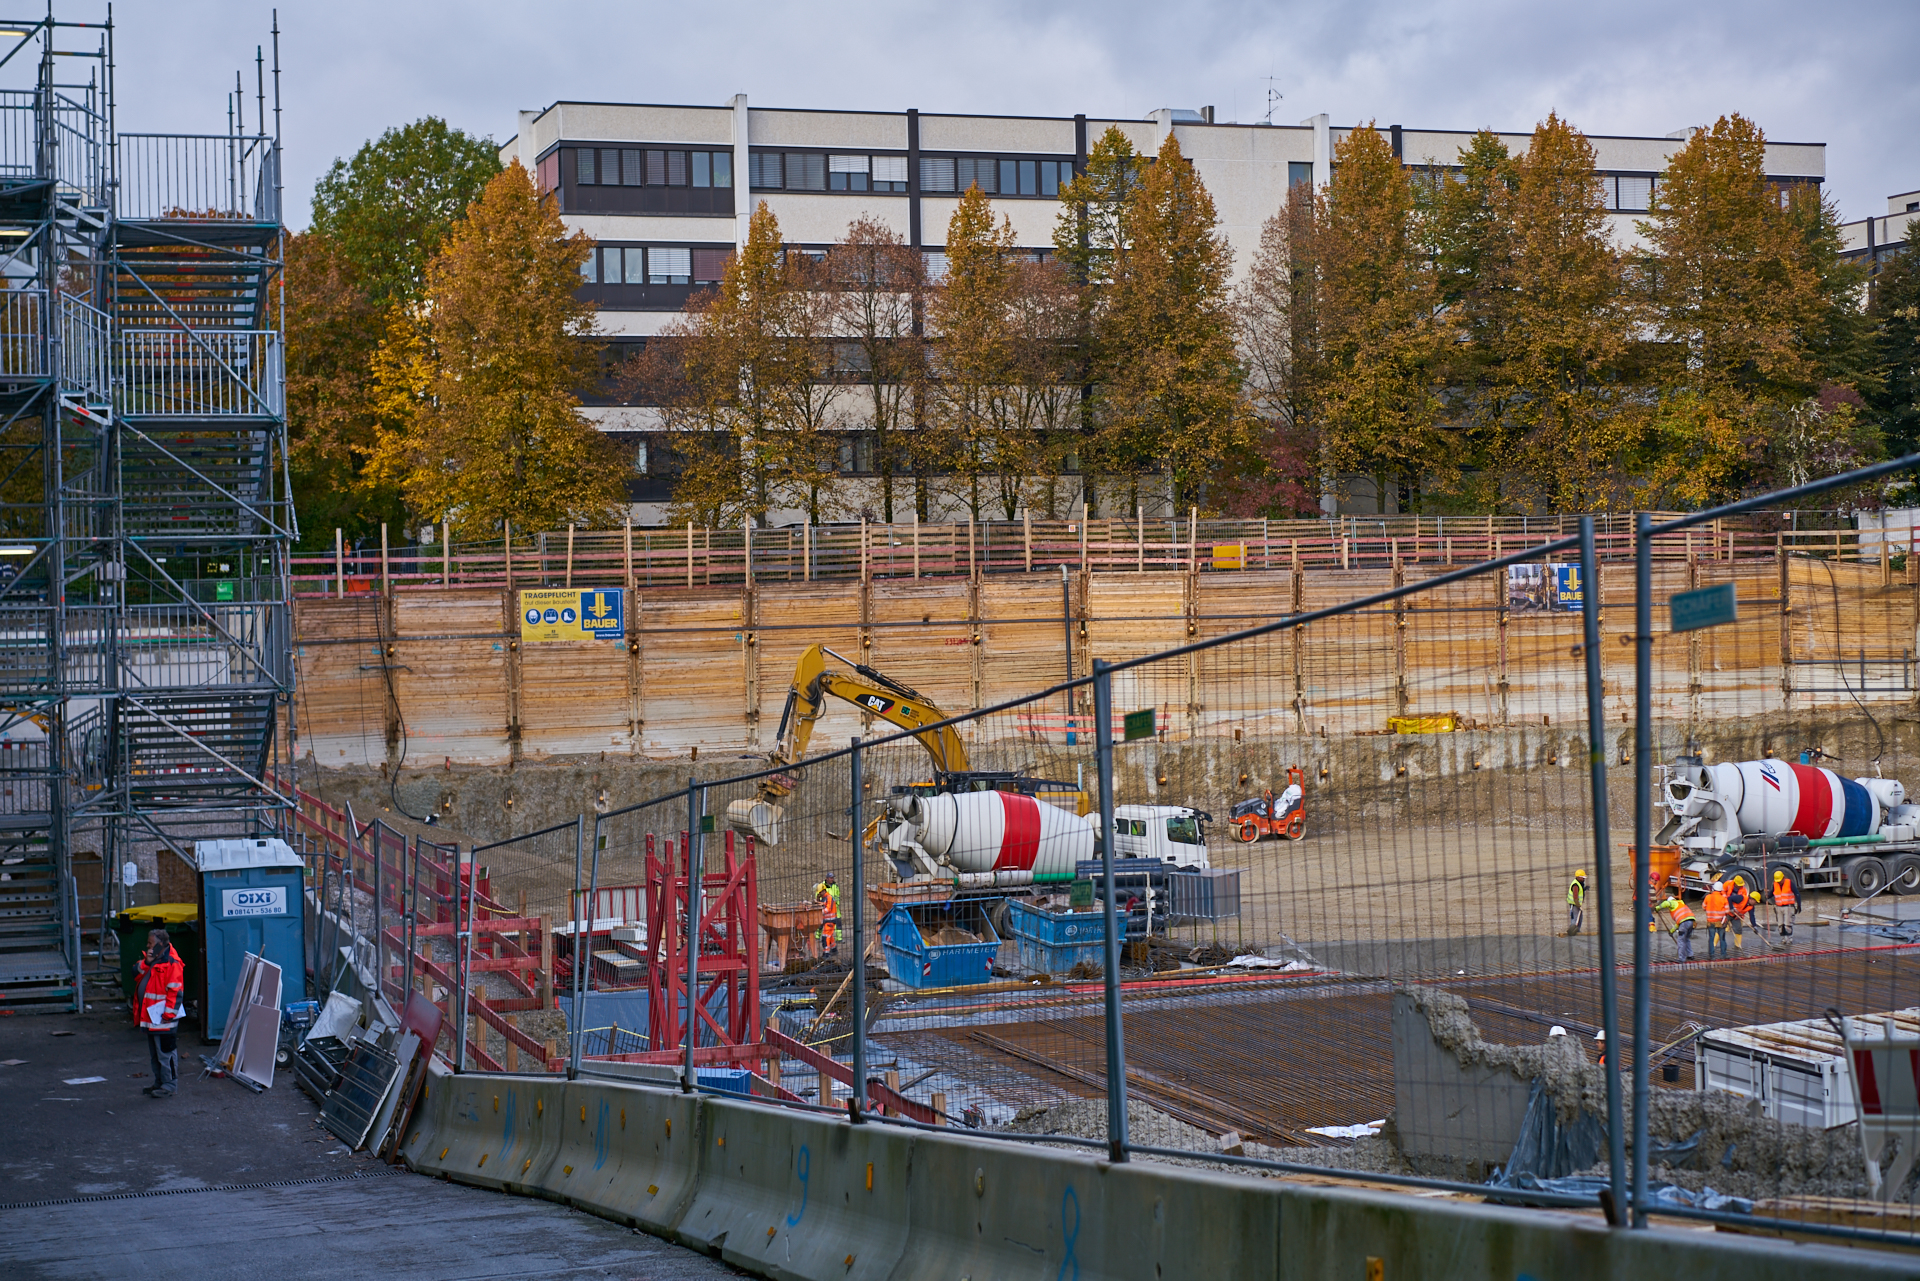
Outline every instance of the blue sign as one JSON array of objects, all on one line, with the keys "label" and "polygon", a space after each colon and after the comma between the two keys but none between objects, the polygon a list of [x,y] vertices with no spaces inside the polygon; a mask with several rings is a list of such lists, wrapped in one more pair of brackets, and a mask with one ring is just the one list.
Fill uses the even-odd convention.
[{"label": "blue sign", "polygon": [[1579,564],[1557,564],[1552,567],[1554,575],[1554,608],[1567,611],[1581,611],[1584,605],[1584,595]]},{"label": "blue sign", "polygon": [[[597,589],[580,592],[579,613],[579,625],[582,631],[600,639],[617,640],[624,638],[624,589]],[[572,622],[574,612],[570,609],[565,612],[566,620]]]},{"label": "blue sign", "polygon": [[1737,598],[1735,585],[1731,582],[1675,594],[1670,599],[1671,632],[1683,632],[1737,621]]}]

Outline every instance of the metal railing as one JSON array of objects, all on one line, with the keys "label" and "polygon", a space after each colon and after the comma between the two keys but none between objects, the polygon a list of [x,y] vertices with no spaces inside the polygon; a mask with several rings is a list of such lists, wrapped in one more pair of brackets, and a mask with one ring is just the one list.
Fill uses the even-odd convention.
[{"label": "metal railing", "polygon": [[60,295],[59,302],[61,353],[61,381],[64,389],[78,393],[90,404],[106,403],[111,393],[111,317],[82,299],[69,295]]},{"label": "metal railing", "polygon": [[277,331],[145,329],[120,331],[113,351],[120,412],[131,417],[280,417],[284,410],[281,339]]},{"label": "metal railing", "polygon": [[274,139],[265,136],[191,135],[124,133],[119,136],[120,185],[116,211],[122,220],[201,219],[216,221],[276,222],[278,218]]},{"label": "metal railing", "polygon": [[[109,160],[104,146],[105,120],[96,108],[55,91],[52,109],[44,115],[52,125],[52,137],[40,134],[42,90],[0,91],[0,175],[16,178],[53,177],[60,192],[83,206],[97,207],[104,204]],[[50,158],[53,173],[44,172]]]},{"label": "metal railing", "polygon": [[29,289],[7,289],[0,293],[0,376],[39,378],[48,374],[45,322],[45,290]]}]

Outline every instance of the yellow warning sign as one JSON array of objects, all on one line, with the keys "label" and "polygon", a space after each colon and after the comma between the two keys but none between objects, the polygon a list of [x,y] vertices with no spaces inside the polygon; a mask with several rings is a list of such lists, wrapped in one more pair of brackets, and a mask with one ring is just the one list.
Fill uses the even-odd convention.
[{"label": "yellow warning sign", "polygon": [[525,589],[520,592],[521,638],[523,643],[624,639],[624,589]]}]

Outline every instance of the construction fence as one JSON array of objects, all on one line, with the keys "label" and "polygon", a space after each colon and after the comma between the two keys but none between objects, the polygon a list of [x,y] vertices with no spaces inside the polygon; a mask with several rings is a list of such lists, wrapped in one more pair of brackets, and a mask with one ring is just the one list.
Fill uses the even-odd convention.
[{"label": "construction fence", "polygon": [[[815,724],[817,749],[789,766],[764,754],[793,742],[792,705],[756,716],[758,760],[688,761],[686,782],[491,845],[444,846],[303,798],[299,828],[334,932],[314,972],[398,999],[421,993],[459,1030],[442,1048],[462,1068],[642,1077],[845,1115],[854,1123],[968,1127],[986,1136],[1098,1148],[1116,1159],[1194,1160],[1266,1176],[1366,1179],[1447,1195],[1595,1209],[1621,1225],[1678,1216],[1743,1230],[1913,1242],[1914,1086],[1892,1075],[1920,1040],[1920,816],[1897,783],[1913,749],[1914,560],[1886,547],[1863,559],[1851,533],[1742,553],[1736,531],[1764,527],[1816,487],[1723,512],[1636,523],[1605,570],[1595,524],[1466,565],[1391,556],[1367,591],[1312,599],[1295,574],[1286,611],[1195,617],[1171,647],[1154,627],[1112,618],[1067,680],[1013,666],[994,678],[1027,692],[954,699],[938,652],[907,664],[849,634],[828,636],[827,663],[866,693]],[[946,702],[975,709],[929,725]]]}]

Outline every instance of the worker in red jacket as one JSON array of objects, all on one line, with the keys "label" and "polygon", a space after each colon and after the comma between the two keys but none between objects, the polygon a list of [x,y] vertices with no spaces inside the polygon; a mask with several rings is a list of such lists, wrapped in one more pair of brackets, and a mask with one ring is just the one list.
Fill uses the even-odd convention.
[{"label": "worker in red jacket", "polygon": [[154,1084],[143,1089],[143,1093],[156,1098],[172,1097],[176,1093],[178,1072],[176,1027],[183,1014],[184,968],[166,930],[157,929],[150,932],[147,950],[137,966],[134,1014],[139,1024],[148,1034]]}]

